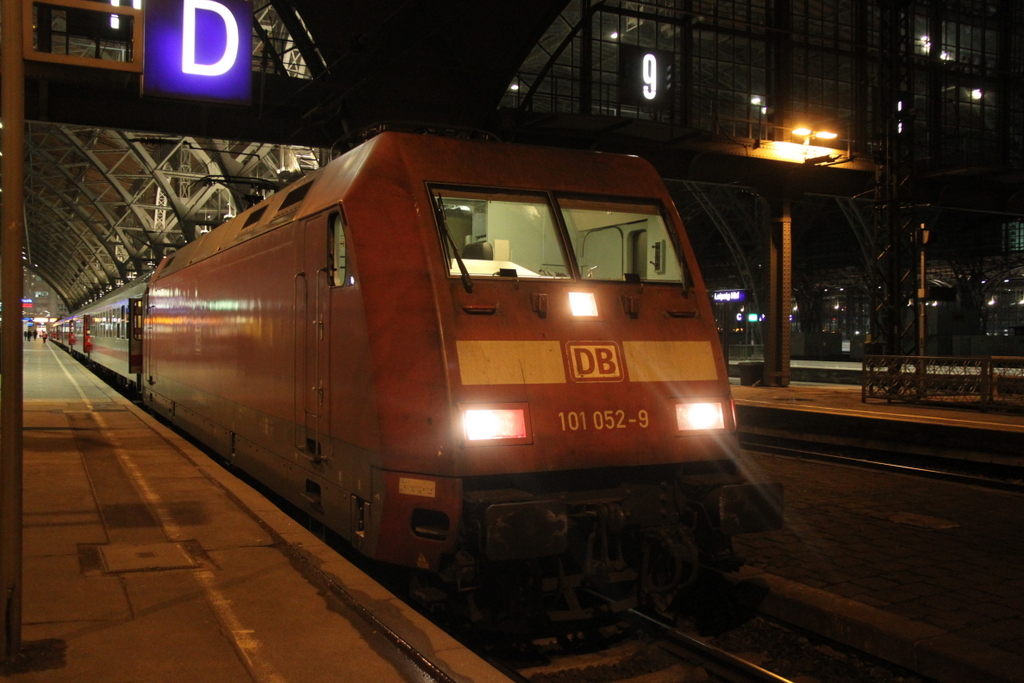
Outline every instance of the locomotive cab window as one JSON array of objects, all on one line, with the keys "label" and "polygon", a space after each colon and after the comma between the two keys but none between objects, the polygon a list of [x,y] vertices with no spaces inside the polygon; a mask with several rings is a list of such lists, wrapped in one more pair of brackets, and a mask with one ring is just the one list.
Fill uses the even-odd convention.
[{"label": "locomotive cab window", "polygon": [[672,236],[667,227],[658,204],[593,199],[559,198],[559,206],[581,274],[584,279],[620,281],[636,275],[643,282],[681,282],[683,274],[681,264]]},{"label": "locomotive cab window", "polygon": [[463,266],[471,277],[564,278],[571,278],[571,271],[566,259],[552,207],[545,194],[497,190],[467,190],[451,188],[432,188],[431,195],[441,234],[441,240],[451,276],[460,276]]},{"label": "locomotive cab window", "polygon": [[347,252],[344,215],[340,213],[332,213],[328,219],[328,238],[329,260],[332,286],[341,286],[355,283],[348,281]]}]

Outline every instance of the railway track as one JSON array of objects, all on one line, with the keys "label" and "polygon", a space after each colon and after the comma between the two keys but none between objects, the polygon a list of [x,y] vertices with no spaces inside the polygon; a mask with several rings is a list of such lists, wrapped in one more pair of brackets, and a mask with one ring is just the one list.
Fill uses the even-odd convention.
[{"label": "railway track", "polygon": [[[926,683],[916,674],[836,642],[750,612],[737,612],[729,623],[716,625],[703,622],[686,608],[669,623],[636,610],[628,610],[617,625],[618,632],[600,642],[601,637],[582,633],[580,640],[566,645],[564,638],[534,641],[537,650],[532,659],[519,651],[512,657],[477,648],[478,653],[515,680],[533,683],[784,683],[788,681],[817,681],[821,683]],[[721,592],[730,582],[703,581],[699,589],[715,606],[716,612],[728,611],[738,596]],[[714,571],[702,577],[718,576]]]},{"label": "railway track", "polygon": [[843,447],[840,454],[826,445],[799,438],[765,437],[740,432],[740,443],[744,449],[755,452],[891,472],[997,490],[1024,493],[1024,469],[937,457],[909,456],[904,452],[862,449]]},{"label": "railway track", "polygon": [[721,683],[791,683],[790,679],[778,675],[727,651],[696,638],[637,610],[628,610],[627,614],[635,626],[633,634],[623,641],[595,651],[578,654],[548,654],[549,660],[543,664],[515,664],[501,659],[487,658],[514,680],[532,683],[624,683],[628,681],[659,683],[702,681]]},{"label": "railway track", "polygon": [[685,660],[694,658],[700,661],[702,667],[718,680],[734,683],[789,683],[789,679],[784,678],[742,658],[684,633],[675,628],[659,622],[636,610],[629,610],[633,615],[648,622],[654,627],[661,630],[666,640],[659,646]]}]

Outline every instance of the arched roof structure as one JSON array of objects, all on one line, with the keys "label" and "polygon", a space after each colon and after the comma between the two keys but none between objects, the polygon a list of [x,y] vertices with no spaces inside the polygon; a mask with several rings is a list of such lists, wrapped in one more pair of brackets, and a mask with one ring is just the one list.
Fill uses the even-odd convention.
[{"label": "arched roof structure", "polygon": [[[317,0],[258,0],[253,3],[253,104],[246,108],[140,98],[137,78],[29,63],[26,70],[26,266],[45,279],[72,309],[147,271],[164,256],[247,205],[247,200],[277,189],[344,148],[352,132],[382,120],[485,128],[518,67],[566,1],[526,0],[487,2],[324,2]],[[89,49],[89,36],[80,36],[83,51]]]},{"label": "arched roof structure", "polygon": [[[496,0],[484,3],[461,0],[337,0],[253,0],[253,100],[248,108],[141,98],[138,77],[28,63],[25,108],[28,120],[26,263],[53,286],[72,308],[148,269],[163,256],[261,194],[274,190],[352,144],[363,127],[383,121],[490,130],[509,140],[644,154],[667,176],[681,181],[677,202],[718,199],[727,207],[737,205],[734,193],[771,192],[775,170],[807,175],[766,160],[764,142],[777,141],[802,114],[837,117],[845,128],[846,146],[825,157],[813,184],[799,183],[801,194],[847,197],[832,208],[847,220],[861,241],[870,240],[876,121],[872,117],[879,50],[879,15],[889,3],[825,0],[797,4],[706,0]],[[917,26],[928,27],[932,38],[908,35],[907,58],[918,73],[914,127],[921,141],[914,198],[917,205],[989,211],[992,234],[1003,229],[1007,243],[1020,243],[1024,228],[1002,225],[1004,217],[1024,210],[1024,128],[1019,124],[1024,107],[1024,9],[1012,3],[953,2],[944,7],[921,1],[904,4]],[[619,87],[621,45],[654,47],[675,58],[673,102],[658,110],[623,103]],[[720,209],[713,222],[723,231],[733,224]]]}]

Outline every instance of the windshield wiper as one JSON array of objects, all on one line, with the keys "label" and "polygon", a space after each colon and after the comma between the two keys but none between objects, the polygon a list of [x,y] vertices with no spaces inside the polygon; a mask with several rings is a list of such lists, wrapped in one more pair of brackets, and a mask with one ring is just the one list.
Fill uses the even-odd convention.
[{"label": "windshield wiper", "polygon": [[453,254],[461,273],[461,278],[464,288],[467,293],[472,293],[473,289],[472,281],[469,273],[459,253],[459,250],[449,229],[443,207],[442,198],[438,193],[435,197],[435,210],[444,235],[452,249]]}]

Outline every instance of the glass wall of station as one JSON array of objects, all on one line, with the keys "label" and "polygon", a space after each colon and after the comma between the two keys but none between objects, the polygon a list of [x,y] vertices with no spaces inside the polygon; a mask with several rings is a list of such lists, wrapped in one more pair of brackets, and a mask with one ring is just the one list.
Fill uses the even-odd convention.
[{"label": "glass wall of station", "polygon": [[[648,2],[572,0],[530,53],[506,91],[501,107],[527,114],[584,115],[668,126],[673,140],[700,137],[733,144],[740,155],[764,151],[761,141],[795,142],[793,129],[800,125],[837,134],[831,146],[870,162],[877,153],[880,127],[892,112],[880,111],[878,88],[882,70],[884,25],[890,2],[851,0],[655,0]],[[903,113],[919,169],[933,177],[949,176],[952,182],[967,169],[1024,169],[1024,3],[971,0],[910,2],[902,45],[909,86]],[[929,302],[930,326],[965,334],[1024,335],[1024,214],[1017,220],[982,205],[923,216],[934,229],[925,272],[935,288],[956,300]],[[852,203],[842,210],[824,200],[820,206],[793,210],[817,212],[813,230],[794,232],[794,272],[807,268],[808,281],[794,281],[793,333],[837,333],[848,339],[864,338],[872,311],[869,278],[850,219]],[[698,191],[689,186],[672,191],[698,251],[717,249],[722,259],[700,264],[711,289],[748,288],[738,274],[744,270],[714,234],[714,223],[687,205]],[[731,222],[733,240],[749,254],[757,251],[751,215],[739,215],[747,197],[706,187],[699,190],[706,198],[720,197],[720,222]],[[744,340],[757,340],[756,302],[748,302],[732,332]],[[869,205],[859,239],[871,224]],[[847,261],[833,262],[828,244]]]},{"label": "glass wall of station", "polygon": [[[789,139],[790,127],[805,124],[837,132],[839,145],[863,152],[872,147],[874,107],[872,89],[879,76],[881,4],[856,0],[808,0],[780,3],[763,0],[655,0],[651,2],[573,0],[540,40],[510,84],[501,106],[526,112],[600,115],[654,121],[744,139]],[[1019,166],[1024,162],[1024,127],[1008,124],[1024,116],[1024,92],[1018,75],[1024,68],[1024,3],[955,0],[915,2],[907,50],[910,54],[916,156],[941,166],[1008,164]],[[655,71],[635,63],[635,47],[656,58]]]}]

